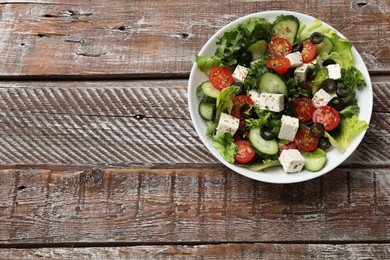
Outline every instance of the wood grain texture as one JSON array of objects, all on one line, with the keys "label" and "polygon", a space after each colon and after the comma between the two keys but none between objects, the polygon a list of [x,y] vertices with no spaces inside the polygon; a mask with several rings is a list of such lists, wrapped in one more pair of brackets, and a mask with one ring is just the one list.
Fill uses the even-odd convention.
[{"label": "wood grain texture", "polygon": [[63,78],[74,76],[100,77],[104,76],[143,77],[160,75],[158,77],[173,75],[180,77],[188,75],[195,57],[207,40],[218,30],[228,23],[244,15],[256,12],[287,9],[315,16],[335,27],[354,43],[372,73],[390,72],[390,27],[389,4],[388,0],[366,1],[355,0],[331,1],[317,1],[311,5],[304,0],[297,0],[293,4],[288,0],[260,1],[237,0],[233,1],[195,1],[191,3],[185,0],[160,0],[155,2],[116,0],[118,1],[96,0],[85,2],[73,0],[64,1],[1,1],[0,6],[1,15],[0,28],[0,77],[31,76],[57,76]]},{"label": "wood grain texture", "polygon": [[0,258],[5,259],[91,259],[236,259],[323,259],[349,259],[353,260],[358,259],[388,259],[390,256],[390,244],[364,244],[340,245],[322,244],[318,245],[314,244],[305,245],[299,244],[265,244],[257,243],[255,244],[224,244],[220,245],[170,246],[145,246],[123,247],[87,248],[50,248],[28,249],[15,249],[5,250],[0,249]]},{"label": "wood grain texture", "polygon": [[248,241],[274,243],[282,242],[297,243],[374,243],[380,241],[388,243],[390,239],[389,227],[390,221],[389,178],[388,169],[337,169],[322,177],[303,183],[288,185],[275,185],[254,181],[234,173],[223,167],[198,169],[119,169],[91,168],[72,170],[1,170],[0,175],[0,244],[4,246],[55,245],[66,244],[84,246],[89,244],[120,243],[128,243],[128,245],[151,244],[231,243]]},{"label": "wood grain texture", "polygon": [[[2,168],[14,165],[93,165],[125,167],[163,165],[174,167],[184,164],[213,164],[218,162],[207,150],[198,137],[189,115],[187,100],[187,81],[182,80],[154,81],[113,81],[91,82],[0,82],[0,160]],[[390,86],[388,82],[374,82],[374,111],[369,130],[361,145],[345,165],[364,165],[364,167],[381,166],[389,166],[390,156],[386,151],[390,145],[390,132],[389,102]]]}]

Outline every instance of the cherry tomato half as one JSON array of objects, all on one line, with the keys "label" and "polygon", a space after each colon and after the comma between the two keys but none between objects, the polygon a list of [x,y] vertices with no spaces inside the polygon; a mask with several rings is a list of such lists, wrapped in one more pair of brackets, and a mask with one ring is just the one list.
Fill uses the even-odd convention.
[{"label": "cherry tomato half", "polygon": [[297,147],[296,143],[295,142],[292,142],[285,144],[279,147],[279,155],[281,154],[283,150],[296,149]]},{"label": "cherry tomato half", "polygon": [[334,129],[339,125],[340,119],[340,115],[338,111],[332,107],[330,106],[321,106],[317,108],[313,114],[312,119],[314,123],[319,123],[323,125],[326,131],[330,131]]},{"label": "cherry tomato half", "polygon": [[209,75],[209,79],[212,85],[216,88],[220,90],[233,84],[234,80],[231,72],[227,67],[219,66],[212,69],[211,68]]},{"label": "cherry tomato half", "polygon": [[255,151],[253,147],[251,145],[249,141],[245,140],[241,140],[234,143],[238,146],[236,154],[234,158],[236,163],[244,164],[249,163],[255,156]]},{"label": "cherry tomato half", "polygon": [[241,120],[242,119],[244,119],[242,115],[241,114],[241,110],[242,106],[246,104],[253,105],[253,101],[249,96],[245,95],[237,95],[239,96],[235,96],[232,100],[233,104],[233,107],[231,111],[231,115]]},{"label": "cherry tomato half", "polygon": [[318,138],[314,137],[311,133],[310,129],[306,127],[305,127],[298,130],[294,140],[295,144],[296,144],[298,149],[304,152],[309,152],[314,150],[315,149],[316,149],[318,142]]},{"label": "cherry tomato half", "polygon": [[286,39],[281,37],[278,37],[271,40],[268,45],[268,50],[270,54],[276,57],[283,56],[287,55],[287,54],[291,53],[292,49],[292,46],[290,42]]},{"label": "cherry tomato half", "polygon": [[315,58],[316,54],[316,46],[312,43],[309,41],[305,41],[301,44],[303,44],[303,49],[301,53],[302,57],[302,59],[303,63],[307,63],[312,61]]},{"label": "cherry tomato half", "polygon": [[313,114],[316,109],[311,99],[310,98],[301,96],[301,97],[296,98],[293,103],[293,105],[295,108],[298,118],[301,122],[307,122],[311,120],[313,116]]},{"label": "cherry tomato half", "polygon": [[287,58],[283,56],[278,56],[280,57],[269,58],[266,62],[266,66],[271,69],[275,70],[279,75],[282,75],[286,73],[290,67],[290,60]]}]

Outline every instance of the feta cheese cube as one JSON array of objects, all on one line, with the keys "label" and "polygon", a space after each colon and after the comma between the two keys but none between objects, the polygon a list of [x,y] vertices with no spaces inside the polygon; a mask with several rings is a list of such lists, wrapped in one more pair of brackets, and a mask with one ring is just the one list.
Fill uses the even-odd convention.
[{"label": "feta cheese cube", "polygon": [[249,91],[248,94],[248,95],[254,103],[255,105],[259,105],[260,99],[260,94],[257,90],[253,89]]},{"label": "feta cheese cube", "polygon": [[299,127],[299,119],[294,117],[291,117],[286,115],[282,115],[281,121],[282,121],[280,132],[279,131],[278,137],[279,139],[283,139],[291,141],[293,141],[295,137],[297,131]]},{"label": "feta cheese cube", "polygon": [[294,73],[294,78],[302,82],[305,82],[306,80],[307,74],[308,64],[303,64],[295,68]]},{"label": "feta cheese cube", "polygon": [[341,68],[339,64],[332,64],[327,66],[328,72],[328,77],[332,79],[337,80],[341,78]]},{"label": "feta cheese cube", "polygon": [[291,149],[287,150],[283,150],[280,155],[279,160],[285,172],[288,173],[300,172],[303,168],[306,161],[305,159],[300,152],[296,149]]},{"label": "feta cheese cube", "polygon": [[234,71],[232,76],[235,81],[235,82],[239,82],[243,83],[246,78],[248,74],[249,70],[249,69],[241,65],[237,65],[237,66]]},{"label": "feta cheese cube", "polygon": [[261,92],[259,101],[257,105],[261,108],[259,109],[267,110],[275,112],[279,112],[283,111],[284,107],[284,94],[263,93],[262,94]]},{"label": "feta cheese cube", "polygon": [[302,57],[301,53],[299,52],[295,52],[293,53],[287,54],[285,57],[289,59],[290,63],[290,68],[294,68],[299,66],[303,64]]},{"label": "feta cheese cube", "polygon": [[313,103],[316,108],[327,105],[329,101],[334,97],[331,95],[323,89],[321,87],[315,94],[312,99]]},{"label": "feta cheese cube", "polygon": [[221,113],[221,114],[218,125],[216,129],[216,134],[230,133],[233,136],[239,127],[239,122],[240,120],[226,113]]}]

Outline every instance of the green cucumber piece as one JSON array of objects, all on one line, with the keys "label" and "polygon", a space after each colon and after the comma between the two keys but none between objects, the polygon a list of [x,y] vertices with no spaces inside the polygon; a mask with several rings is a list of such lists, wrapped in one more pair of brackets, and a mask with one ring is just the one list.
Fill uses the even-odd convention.
[{"label": "green cucumber piece", "polygon": [[258,59],[267,51],[268,46],[268,42],[265,40],[260,40],[252,44],[248,47],[248,51],[252,53],[253,56],[253,60],[257,60]]},{"label": "green cucumber piece", "polygon": [[295,16],[291,15],[279,15],[273,23],[271,30],[271,39],[275,38],[280,37],[287,39],[291,44],[293,44],[297,35],[298,30],[300,25],[299,21]]},{"label": "green cucumber piece", "polygon": [[316,46],[317,55],[322,55],[323,53],[327,54],[331,53],[332,50],[334,45],[330,38],[324,35],[323,34],[323,39],[321,43],[317,44],[315,44]]},{"label": "green cucumber piece", "polygon": [[287,87],[284,81],[277,75],[270,72],[267,72],[262,75],[260,80],[259,85],[260,92],[264,93],[283,94],[287,97],[288,96],[288,92]]},{"label": "green cucumber piece", "polygon": [[216,99],[218,96],[220,92],[220,90],[216,89],[211,83],[210,81],[205,81],[197,87],[196,94],[197,98],[200,102],[211,103],[216,103]]},{"label": "green cucumber piece", "polygon": [[310,171],[315,172],[320,171],[325,165],[327,161],[326,153],[322,150],[318,148],[313,151],[309,152],[302,152],[303,157],[307,160],[306,161],[304,167],[306,169]]},{"label": "green cucumber piece", "polygon": [[251,144],[257,153],[261,156],[266,158],[270,158],[277,154],[279,150],[279,147],[277,142],[276,139],[269,140],[265,140],[261,137],[260,132],[260,127],[255,127],[249,130],[249,140]]},{"label": "green cucumber piece", "polygon": [[205,120],[214,121],[216,112],[216,104],[214,103],[205,103],[201,102],[199,105],[199,113],[201,117],[205,119]]}]

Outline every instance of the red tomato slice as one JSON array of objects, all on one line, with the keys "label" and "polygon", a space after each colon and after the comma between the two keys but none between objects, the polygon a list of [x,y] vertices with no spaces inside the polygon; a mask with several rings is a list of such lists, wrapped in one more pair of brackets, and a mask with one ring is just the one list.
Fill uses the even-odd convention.
[{"label": "red tomato slice", "polygon": [[316,109],[311,99],[307,97],[297,97],[293,103],[293,107],[294,106],[297,113],[298,117],[300,121],[306,122],[311,120],[314,112]]},{"label": "red tomato slice", "polygon": [[266,66],[271,69],[275,70],[279,75],[282,75],[286,73],[290,67],[290,60],[287,58],[283,56],[278,56],[280,57],[273,58],[269,58],[266,62]]},{"label": "red tomato slice", "polygon": [[316,46],[312,43],[309,41],[305,41],[301,44],[303,44],[303,49],[301,53],[302,57],[302,59],[303,63],[307,63],[312,61],[315,58],[316,54]]},{"label": "red tomato slice", "polygon": [[242,140],[247,140],[249,136],[249,130],[246,125],[246,121],[244,120],[240,120],[239,127],[235,134],[234,134],[233,138],[235,142]]},{"label": "red tomato slice", "polygon": [[215,67],[210,71],[209,75],[209,79],[212,85],[216,88],[220,90],[233,84],[234,80],[231,72],[227,67],[219,66],[220,67]]},{"label": "red tomato slice", "polygon": [[283,150],[296,149],[297,147],[296,143],[295,142],[291,142],[286,144],[285,144],[280,147],[279,150],[279,156]]},{"label": "red tomato slice", "polygon": [[235,96],[232,100],[233,104],[232,112],[231,110],[231,115],[241,120],[244,119],[241,114],[240,111],[242,106],[245,104],[253,105],[253,101],[252,100],[249,96],[245,95],[237,95],[239,96]]},{"label": "red tomato slice", "polygon": [[314,137],[311,133],[309,128],[305,127],[298,130],[296,135],[294,141],[297,146],[298,149],[304,152],[309,152],[314,150],[315,149],[316,149],[318,142],[318,138]]},{"label": "red tomato slice", "polygon": [[245,164],[250,162],[255,156],[255,151],[251,145],[249,141],[245,140],[241,140],[234,143],[238,146],[237,150],[236,155],[234,158],[236,163]]},{"label": "red tomato slice", "polygon": [[287,54],[291,53],[292,49],[292,46],[290,42],[286,39],[281,37],[278,37],[271,40],[268,45],[268,50],[270,54],[276,57],[283,56],[287,55]]},{"label": "red tomato slice", "polygon": [[334,129],[339,125],[340,119],[340,115],[338,111],[332,107],[330,106],[321,106],[317,108],[313,114],[312,119],[314,123],[319,123],[323,125],[326,131],[330,131]]}]

